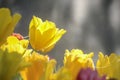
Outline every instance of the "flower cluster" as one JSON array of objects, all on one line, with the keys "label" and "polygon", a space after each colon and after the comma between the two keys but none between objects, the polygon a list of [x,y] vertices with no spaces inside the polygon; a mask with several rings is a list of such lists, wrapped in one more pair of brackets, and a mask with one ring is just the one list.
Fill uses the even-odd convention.
[{"label": "flower cluster", "polygon": [[10,10],[7,8],[0,8],[0,80],[120,80],[120,55],[114,54],[116,53],[111,53],[109,56],[105,55],[101,52],[98,55],[98,59],[96,63],[93,60],[94,53],[92,52],[87,54],[83,52],[84,51],[78,49],[66,50],[65,53],[63,61],[63,65],[58,68],[56,68],[56,63],[58,62],[54,59],[50,59],[48,55],[46,54],[54,48],[56,43],[57,43],[66,32],[66,30],[57,28],[55,24],[55,23],[45,20],[47,21],[42,21],[39,17],[33,16],[29,25],[29,28],[28,39],[24,38],[23,36],[18,33],[13,33],[15,27],[21,17],[21,15],[17,13],[12,16]]}]

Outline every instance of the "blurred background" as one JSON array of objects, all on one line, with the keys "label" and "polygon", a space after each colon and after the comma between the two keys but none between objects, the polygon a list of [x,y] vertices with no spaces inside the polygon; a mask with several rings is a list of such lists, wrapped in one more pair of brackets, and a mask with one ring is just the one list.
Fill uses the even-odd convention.
[{"label": "blurred background", "polygon": [[28,36],[28,31],[29,23],[33,15],[37,16],[43,19],[44,20],[48,20],[52,21],[56,23],[57,27],[66,29],[68,31],[67,32],[57,44],[53,50],[47,54],[52,58],[58,59],[57,60],[59,65],[61,63],[66,49],[68,49],[70,50],[74,48],[82,49],[85,53],[94,52],[96,56],[100,51],[106,54],[109,54],[113,52],[120,54],[120,0],[0,0],[0,7],[7,7],[11,9],[12,11],[12,13],[17,12],[21,14],[22,15],[22,19],[20,21],[15,30],[16,33],[20,33],[24,36]]}]

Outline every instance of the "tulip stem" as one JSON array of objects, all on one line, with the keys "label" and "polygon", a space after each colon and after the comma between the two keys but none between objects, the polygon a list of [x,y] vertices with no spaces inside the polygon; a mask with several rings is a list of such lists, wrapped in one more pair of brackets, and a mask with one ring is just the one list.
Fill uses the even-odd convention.
[{"label": "tulip stem", "polygon": [[25,36],[24,39],[28,39],[29,37],[30,36]]}]

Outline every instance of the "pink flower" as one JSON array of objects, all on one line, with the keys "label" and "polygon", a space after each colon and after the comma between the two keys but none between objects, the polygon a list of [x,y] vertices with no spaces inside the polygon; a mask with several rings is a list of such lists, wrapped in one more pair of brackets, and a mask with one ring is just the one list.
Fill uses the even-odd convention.
[{"label": "pink flower", "polygon": [[24,39],[22,35],[18,33],[12,33],[12,36],[15,36],[17,39],[22,40]]},{"label": "pink flower", "polygon": [[97,74],[99,73],[95,70],[89,69],[91,68],[87,68],[85,69],[81,69],[79,73],[78,72],[77,80],[107,80],[105,78],[107,77],[104,76],[101,77]]}]

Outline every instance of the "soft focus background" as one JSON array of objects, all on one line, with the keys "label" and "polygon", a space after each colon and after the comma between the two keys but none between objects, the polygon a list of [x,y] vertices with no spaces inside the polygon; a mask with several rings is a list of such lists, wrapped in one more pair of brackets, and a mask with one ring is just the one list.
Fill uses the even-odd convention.
[{"label": "soft focus background", "polygon": [[44,20],[49,20],[55,22],[56,24],[59,28],[63,28],[67,30],[67,32],[57,44],[54,49],[50,52],[49,53],[50,57],[53,58],[57,59],[59,65],[59,63],[61,63],[66,49],[68,49],[70,50],[74,48],[82,49],[83,51],[87,53],[91,52],[95,52],[95,55],[97,55],[99,51],[109,54],[113,52],[120,54],[120,0],[0,0],[0,7],[7,7],[11,9],[12,11],[12,13],[17,12],[21,14],[22,14],[22,18],[15,30],[15,32],[20,33],[24,36],[28,36],[28,31],[29,23],[33,15],[37,16],[43,19]]}]

